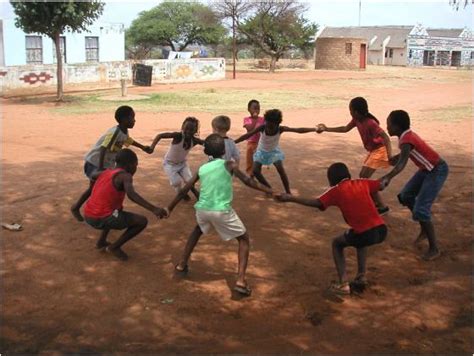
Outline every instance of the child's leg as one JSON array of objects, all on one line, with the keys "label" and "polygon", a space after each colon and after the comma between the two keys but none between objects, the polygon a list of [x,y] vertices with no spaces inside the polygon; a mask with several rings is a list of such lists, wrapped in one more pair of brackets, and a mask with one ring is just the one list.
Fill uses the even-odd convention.
[{"label": "child's leg", "polygon": [[175,268],[179,271],[184,271],[188,264],[189,259],[195,247],[203,233],[200,228],[198,224],[194,229],[191,234],[188,238],[181,260]]},{"label": "child's leg", "polygon": [[243,287],[247,287],[247,284],[245,276],[248,262],[250,246],[249,237],[247,233],[246,233],[236,238],[239,244],[238,253],[238,278],[236,284]]},{"label": "child's leg", "polygon": [[[192,179],[192,172],[186,162],[183,167],[179,172],[179,174],[184,182],[185,183],[186,183]],[[191,187],[191,192],[195,195],[196,199],[199,199],[199,192],[195,187]],[[181,186],[180,184],[180,188],[181,190]]]},{"label": "child's leg", "polygon": [[[363,166],[360,172],[359,177],[368,179],[368,178],[372,177],[372,176],[376,170],[372,168],[365,166]],[[386,206],[381,197],[380,193],[378,192],[377,192],[371,195],[377,208],[385,208]]]},{"label": "child's leg", "polygon": [[148,221],[146,217],[141,215],[125,212],[121,212],[126,220],[127,229],[118,239],[118,240],[108,246],[107,250],[112,253],[117,257],[125,261],[128,257],[121,249],[124,244],[136,236],[147,227]]},{"label": "child's leg", "polygon": [[357,256],[358,268],[357,279],[361,279],[365,277],[366,270],[366,266],[367,252],[368,248],[367,247],[363,247],[361,248],[357,248]]},{"label": "child's leg", "polygon": [[423,259],[427,260],[431,260],[439,256],[440,252],[438,247],[437,245],[435,232],[433,223],[430,221],[420,221],[421,232],[422,231],[419,236],[425,236],[428,240],[429,244],[429,248],[426,254],[424,256],[423,254]]},{"label": "child's leg", "polygon": [[108,246],[109,244],[107,241],[107,237],[110,231],[111,230],[106,228],[101,231],[101,234],[96,244],[96,248],[98,249],[102,249]]},{"label": "child's leg", "polygon": [[274,163],[274,167],[275,166],[279,174],[283,184],[286,193],[291,194],[289,182],[286,172],[284,168],[283,163],[282,161],[277,161],[275,162]]},{"label": "child's leg", "polygon": [[261,174],[262,164],[259,162],[255,162],[254,160],[253,167],[253,173],[256,179],[262,184],[270,188],[272,187],[270,185],[264,177],[262,173]]},{"label": "child's leg", "polygon": [[90,196],[92,191],[93,183],[91,180],[88,189],[82,193],[77,202],[72,205],[70,209],[74,217],[79,221],[85,221],[80,212],[80,209]]},{"label": "child's leg", "polygon": [[332,248],[333,256],[337,271],[340,284],[347,282],[347,278],[345,266],[344,248],[348,247],[349,245],[346,240],[344,235],[340,235],[333,240],[332,244]]},{"label": "child's leg", "polygon": [[249,176],[253,176],[253,156],[255,152],[257,147],[257,143],[253,142],[248,142],[247,140],[246,160],[246,171]]}]

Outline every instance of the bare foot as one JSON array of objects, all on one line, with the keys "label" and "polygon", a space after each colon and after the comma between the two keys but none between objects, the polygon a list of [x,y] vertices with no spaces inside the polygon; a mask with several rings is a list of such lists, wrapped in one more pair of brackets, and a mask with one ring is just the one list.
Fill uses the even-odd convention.
[{"label": "bare foot", "polygon": [[84,221],[84,219],[81,214],[79,209],[74,209],[72,206],[70,210],[75,219],[80,222]]},{"label": "bare foot", "polygon": [[106,241],[98,241],[96,244],[96,249],[103,251],[104,251],[106,247],[110,245],[110,243]]},{"label": "bare foot", "polygon": [[105,248],[106,252],[110,253],[119,259],[123,261],[125,261],[128,259],[128,255],[120,248],[112,248],[109,246]]},{"label": "bare foot", "polygon": [[416,246],[420,244],[423,240],[427,239],[427,236],[425,232],[423,231],[421,231],[416,239],[415,238],[414,245]]},{"label": "bare foot", "polygon": [[441,254],[439,250],[435,250],[431,251],[429,249],[429,251],[425,253],[422,257],[423,260],[427,261],[431,261],[439,257]]}]

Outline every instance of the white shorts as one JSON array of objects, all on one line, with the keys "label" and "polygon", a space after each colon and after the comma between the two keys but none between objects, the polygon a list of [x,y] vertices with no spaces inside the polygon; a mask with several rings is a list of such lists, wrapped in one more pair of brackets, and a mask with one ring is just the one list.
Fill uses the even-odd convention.
[{"label": "white shorts", "polygon": [[168,161],[164,161],[163,165],[165,172],[169,178],[170,184],[174,187],[181,187],[184,180],[184,184],[192,179],[192,174],[190,169],[186,161],[176,164],[172,163]]},{"label": "white shorts", "polygon": [[213,226],[223,241],[227,241],[245,234],[246,229],[242,222],[233,209],[229,211],[218,211],[196,210],[196,219],[201,231],[205,234],[209,233],[212,226]]}]

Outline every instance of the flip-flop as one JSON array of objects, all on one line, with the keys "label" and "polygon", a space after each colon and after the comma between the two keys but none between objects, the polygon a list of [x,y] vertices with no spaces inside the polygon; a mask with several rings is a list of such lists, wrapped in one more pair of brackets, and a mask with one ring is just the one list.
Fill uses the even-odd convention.
[{"label": "flip-flop", "polygon": [[23,230],[23,228],[21,224],[15,223],[11,224],[3,223],[1,224],[3,228],[12,231],[19,231]]},{"label": "flip-flop", "polygon": [[111,244],[110,242],[106,242],[104,245],[100,245],[96,244],[96,249],[100,251],[101,252],[105,252],[106,248]]},{"label": "flip-flop", "polygon": [[428,253],[425,253],[422,257],[421,255],[422,260],[427,261],[432,261],[440,257],[441,256],[441,252],[439,250],[436,254],[432,255],[428,255]]},{"label": "flip-flop", "polygon": [[244,296],[250,296],[252,292],[252,291],[249,286],[235,285],[233,290],[238,293]]},{"label": "flip-flop", "polygon": [[178,265],[180,264],[176,264],[174,269],[176,274],[184,276],[185,275],[189,272],[189,268],[188,265],[185,265],[183,269],[178,269]]},{"label": "flip-flop", "polygon": [[330,291],[336,294],[341,295],[349,295],[351,294],[350,287],[349,283],[347,282],[343,283],[333,283],[329,288]]}]

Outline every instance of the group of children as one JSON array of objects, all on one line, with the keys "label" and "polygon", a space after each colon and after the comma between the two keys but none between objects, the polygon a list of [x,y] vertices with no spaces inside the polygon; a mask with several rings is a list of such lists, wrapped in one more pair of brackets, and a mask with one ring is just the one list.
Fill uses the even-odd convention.
[{"label": "group of children", "polygon": [[[146,227],[147,220],[145,216],[123,211],[124,196],[153,213],[159,219],[168,217],[181,200],[190,200],[189,190],[196,196],[196,225],[188,239],[181,259],[175,266],[175,273],[184,274],[188,273],[188,261],[201,235],[209,232],[213,227],[224,241],[238,240],[238,277],[233,290],[245,296],[251,295],[251,290],[245,277],[249,254],[249,233],[232,206],[233,195],[232,182],[233,175],[249,187],[263,192],[281,202],[292,202],[324,210],[332,205],[338,207],[350,229],[333,240],[332,249],[339,280],[330,287],[337,294],[350,294],[350,286],[345,270],[344,248],[351,246],[357,249],[358,272],[353,282],[365,286],[367,247],[383,242],[387,235],[387,228],[381,216],[389,211],[379,194],[405,167],[409,158],[420,168],[398,195],[399,202],[410,209],[414,220],[419,222],[421,231],[415,243],[428,239],[429,249],[422,257],[430,261],[440,255],[431,218],[431,206],[448,176],[448,167],[444,160],[411,129],[409,114],[402,110],[391,111],[387,119],[387,134],[399,137],[400,154],[393,156],[389,137],[381,127],[379,122],[369,111],[365,98],[358,97],[351,100],[349,108],[352,119],[346,126],[328,127],[323,123],[311,128],[293,128],[282,125],[282,111],[275,109],[266,111],[264,117],[260,117],[260,103],[252,99],[248,104],[249,117],[244,118],[245,134],[234,141],[226,135],[232,125],[228,116],[220,115],[212,120],[213,133],[203,140],[198,137],[199,121],[193,117],[185,118],[180,132],[159,133],[149,147],[132,140],[128,132],[135,124],[135,113],[130,106],[120,106],[115,114],[118,125],[105,133],[85,157],[84,171],[91,184],[71,208],[72,214],[80,221],[84,220],[93,227],[102,231],[96,247],[126,261],[127,256],[121,247]],[[290,184],[283,163],[285,157],[279,145],[281,134],[285,132],[301,133],[347,132],[356,127],[368,152],[359,175],[360,179],[352,179],[345,163],[334,163],[328,168],[327,175],[330,188],[316,199],[291,195]],[[171,139],[170,145],[163,161],[163,168],[177,194],[166,209],[153,205],[136,192],[133,185],[133,176],[139,166],[136,154],[125,146],[135,146],[150,154],[162,139]],[[195,145],[203,145],[208,161],[193,175],[185,159]],[[264,166],[274,165],[282,181],[286,193],[276,194],[261,172]],[[247,139],[246,174],[239,169],[240,155],[236,144]],[[377,169],[391,166],[395,167],[378,181],[369,179]],[[111,229],[126,230],[113,244],[106,240]],[[85,203],[83,217],[80,212],[81,206]],[[200,186],[199,192],[194,186],[199,180]]]}]

